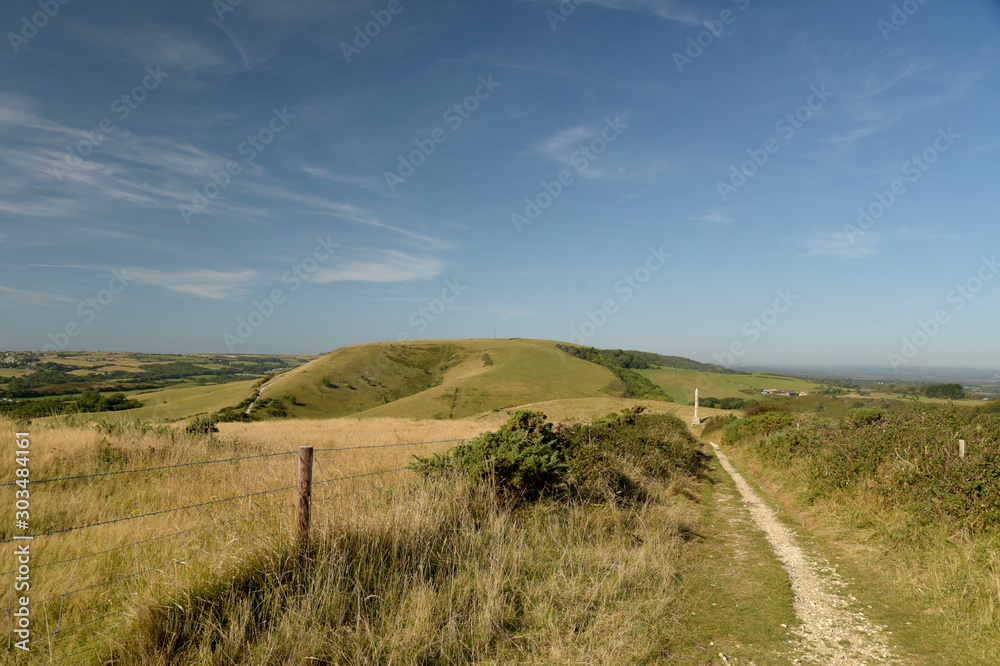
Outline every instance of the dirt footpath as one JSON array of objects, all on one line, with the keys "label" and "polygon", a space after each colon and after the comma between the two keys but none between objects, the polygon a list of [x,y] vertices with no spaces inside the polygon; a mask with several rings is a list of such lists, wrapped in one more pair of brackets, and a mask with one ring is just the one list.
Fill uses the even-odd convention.
[{"label": "dirt footpath", "polygon": [[802,640],[800,661],[824,664],[903,664],[888,648],[884,628],[873,624],[861,612],[848,610],[846,600],[834,592],[839,580],[834,569],[826,562],[815,556],[807,557],[797,543],[794,533],[782,524],[772,510],[762,500],[733,466],[716,444],[711,444],[722,466],[732,478],[754,520],[763,531],[788,575],[795,595],[795,612],[803,623],[799,632]]}]

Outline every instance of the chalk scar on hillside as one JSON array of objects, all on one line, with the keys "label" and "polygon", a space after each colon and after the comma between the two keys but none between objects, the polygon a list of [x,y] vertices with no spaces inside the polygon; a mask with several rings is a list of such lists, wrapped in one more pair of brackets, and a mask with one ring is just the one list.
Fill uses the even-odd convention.
[{"label": "chalk scar on hillside", "polygon": [[831,590],[837,579],[835,575],[825,580],[818,572],[830,573],[835,570],[818,556],[807,557],[797,543],[794,533],[782,524],[774,513],[731,464],[728,458],[715,443],[711,443],[719,462],[735,483],[753,520],[765,534],[788,576],[794,593],[794,609],[803,626],[798,631],[804,656],[825,663],[850,664],[899,664],[903,663],[889,651],[884,628],[874,624],[858,611],[848,610],[846,600]]}]

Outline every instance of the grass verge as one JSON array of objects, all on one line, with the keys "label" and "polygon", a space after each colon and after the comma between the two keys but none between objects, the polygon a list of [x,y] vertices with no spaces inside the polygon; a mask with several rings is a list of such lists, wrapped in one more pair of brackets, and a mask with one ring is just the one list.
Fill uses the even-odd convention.
[{"label": "grass verge", "polygon": [[794,597],[787,576],[776,558],[764,534],[753,522],[734,484],[713,455],[708,466],[708,482],[704,486],[697,536],[685,552],[681,572],[685,590],[684,611],[678,630],[685,636],[684,644],[672,656],[672,663],[723,664],[787,664],[790,660],[790,630],[798,624],[793,605]]}]

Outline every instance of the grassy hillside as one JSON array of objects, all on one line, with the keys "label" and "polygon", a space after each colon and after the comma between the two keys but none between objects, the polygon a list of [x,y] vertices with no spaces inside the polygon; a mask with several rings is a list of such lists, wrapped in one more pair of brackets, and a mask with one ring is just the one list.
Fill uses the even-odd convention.
[{"label": "grassy hillside", "polygon": [[379,343],[342,348],[281,377],[265,389],[264,396],[285,401],[292,416],[317,418],[361,414],[365,416],[416,418],[460,418],[496,409],[555,399],[612,396],[616,394],[618,380],[608,370],[561,353],[550,340],[474,340]]},{"label": "grassy hillside", "polygon": [[224,407],[238,402],[253,394],[253,387],[259,380],[250,380],[223,384],[204,386],[185,386],[132,395],[130,397],[140,400],[144,406],[138,409],[123,412],[123,416],[147,419],[156,422],[186,418],[194,414],[215,412]]},{"label": "grassy hillside", "polygon": [[668,368],[651,370],[638,370],[638,372],[660,386],[676,400],[685,403],[693,403],[695,387],[700,389],[700,395],[721,398],[730,397],[739,398],[749,398],[765,389],[772,389],[816,392],[821,389],[818,385],[807,380],[778,375],[761,373],[745,374],[727,374]]}]

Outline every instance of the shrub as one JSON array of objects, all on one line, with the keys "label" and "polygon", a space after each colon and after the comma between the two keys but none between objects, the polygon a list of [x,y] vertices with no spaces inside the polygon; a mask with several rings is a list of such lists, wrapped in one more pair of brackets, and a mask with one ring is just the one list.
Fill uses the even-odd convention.
[{"label": "shrub", "polygon": [[795,422],[793,417],[788,411],[766,411],[766,412],[744,417],[743,419],[732,421],[723,428],[722,438],[724,442],[731,443],[751,438],[762,437],[789,427]]},{"label": "shrub", "polygon": [[210,434],[220,432],[211,417],[199,416],[186,425],[185,432],[192,434]]},{"label": "shrub", "polygon": [[143,435],[150,433],[160,435],[170,434],[172,432],[169,426],[165,425],[155,425],[151,422],[134,417],[125,419],[107,417],[96,420],[93,425],[101,432],[108,435],[138,434]]},{"label": "shrub", "polygon": [[765,403],[752,407],[746,411],[744,415],[745,417],[754,416],[771,412],[790,412],[790,408],[785,405],[771,404]]},{"label": "shrub", "polygon": [[555,488],[561,481],[567,467],[561,446],[551,424],[545,421],[545,415],[538,412],[523,410],[517,412],[498,431],[488,432],[476,439],[457,445],[446,454],[423,458],[417,457],[415,468],[425,473],[432,473],[459,469],[473,481],[488,480],[507,493],[523,499],[534,499]]},{"label": "shrub", "polygon": [[599,420],[589,425],[577,425],[562,432],[567,441],[567,461],[569,465],[567,489],[571,496],[590,501],[642,501],[648,496],[643,487],[649,480],[664,481],[681,476],[698,476],[705,461],[697,442],[680,419],[672,415],[644,414],[640,406]]},{"label": "shrub", "polygon": [[416,459],[413,468],[425,474],[459,474],[475,481],[487,480],[508,497],[522,502],[552,495],[586,501],[636,501],[647,497],[642,485],[650,479],[665,480],[681,475],[694,476],[701,472],[704,460],[698,444],[679,419],[671,415],[642,415],[642,408],[636,408],[587,424],[557,429],[539,412],[519,411],[500,429],[453,448],[445,454]]},{"label": "shrub", "polygon": [[847,417],[848,424],[854,427],[861,427],[885,421],[887,413],[883,408],[872,407],[874,408],[856,408],[849,411]]},{"label": "shrub", "polygon": [[279,399],[264,398],[257,401],[253,406],[251,410],[251,416],[255,418],[282,418],[287,417],[287,406]]},{"label": "shrub", "polygon": [[699,403],[701,407],[717,408],[727,410],[746,410],[751,409],[759,405],[759,401],[751,399],[735,398],[732,397],[718,398],[708,396],[700,398]]}]

